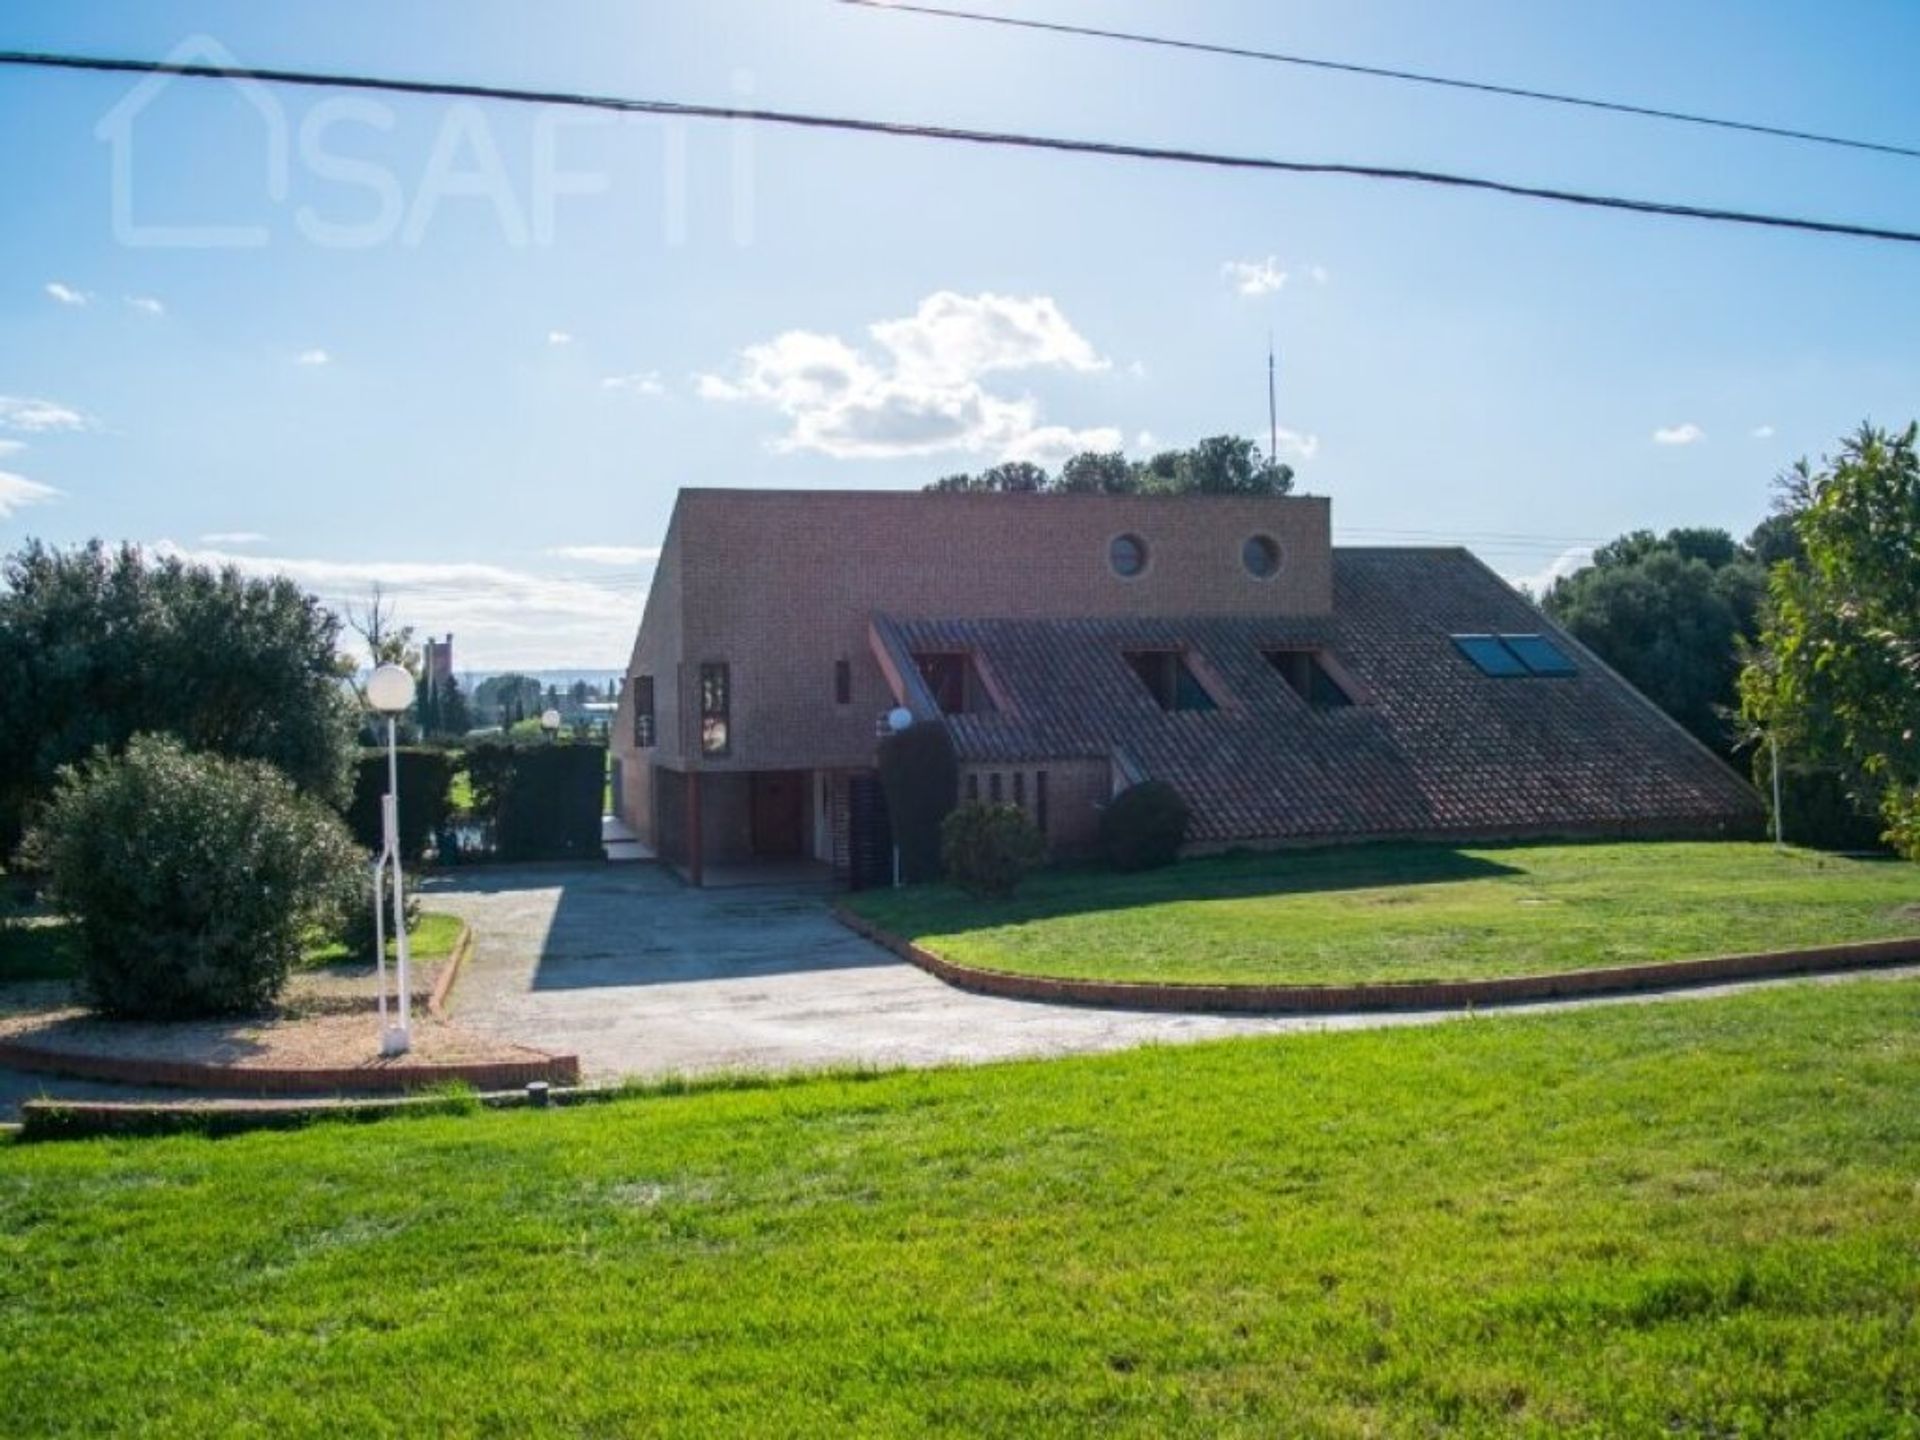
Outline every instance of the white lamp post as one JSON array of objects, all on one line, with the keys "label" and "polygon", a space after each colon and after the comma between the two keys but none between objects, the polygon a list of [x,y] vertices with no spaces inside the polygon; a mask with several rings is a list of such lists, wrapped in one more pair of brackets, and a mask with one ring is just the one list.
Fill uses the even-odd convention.
[{"label": "white lamp post", "polygon": [[[410,947],[405,918],[401,846],[399,839],[396,718],[414,702],[415,685],[412,676],[401,666],[385,663],[374,670],[365,689],[370,708],[386,717],[390,785],[382,804],[383,848],[373,867],[378,995],[382,1055],[392,1056],[406,1053],[410,1047]],[[387,997],[386,954],[382,879],[388,865],[392,868],[393,916],[397,961],[398,1000],[396,1024],[390,1024]]]}]

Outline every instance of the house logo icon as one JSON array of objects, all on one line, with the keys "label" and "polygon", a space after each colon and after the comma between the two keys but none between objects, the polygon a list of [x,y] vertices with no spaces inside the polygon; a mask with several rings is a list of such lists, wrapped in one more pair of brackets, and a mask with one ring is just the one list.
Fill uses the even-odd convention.
[{"label": "house logo icon", "polygon": [[[181,76],[163,71],[147,75],[104,115],[95,127],[95,136],[111,148],[112,229],[119,244],[140,248],[258,248],[269,244],[270,232],[262,225],[147,225],[135,217],[134,186],[138,160],[137,139],[141,118]],[[276,204],[284,202],[289,191],[290,141],[287,114],[268,86],[239,72],[223,77],[258,115],[265,135],[265,173],[268,197]],[[168,53],[162,64],[172,68],[238,72],[244,68],[230,50],[208,35],[185,38]]]}]

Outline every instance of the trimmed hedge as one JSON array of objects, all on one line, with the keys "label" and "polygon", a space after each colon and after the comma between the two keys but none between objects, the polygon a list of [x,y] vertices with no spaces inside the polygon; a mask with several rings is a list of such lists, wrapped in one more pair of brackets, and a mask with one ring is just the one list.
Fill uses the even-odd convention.
[{"label": "trimmed hedge", "polygon": [[504,860],[598,859],[602,853],[602,821],[607,750],[603,744],[541,739],[530,743],[491,741],[479,743],[467,752],[467,766],[474,798],[474,813],[488,828],[495,857]]},{"label": "trimmed hedge", "polygon": [[957,805],[959,789],[959,766],[953,743],[944,723],[924,719],[885,737],[879,744],[878,768],[894,842],[900,854],[901,879],[907,884],[937,881],[941,874],[941,824]]},{"label": "trimmed hedge", "polygon": [[[404,747],[398,751],[400,835],[404,861],[411,865],[429,849],[452,812],[451,786],[460,761],[459,752],[429,747]],[[381,798],[387,791],[387,756],[384,748],[360,750],[355,770],[353,794],[345,818],[356,840],[367,850],[377,853],[382,843]]]},{"label": "trimmed hedge", "polygon": [[1118,871],[1135,871],[1170,865],[1177,857],[1189,823],[1189,809],[1177,791],[1166,782],[1149,780],[1132,786],[1113,799],[1100,815],[1099,844],[1107,863]]},{"label": "trimmed hedge", "polygon": [[1046,842],[1023,809],[1015,805],[972,803],[959,806],[941,823],[942,857],[949,882],[976,898],[1004,898],[1013,894],[1022,878],[1042,863]]}]

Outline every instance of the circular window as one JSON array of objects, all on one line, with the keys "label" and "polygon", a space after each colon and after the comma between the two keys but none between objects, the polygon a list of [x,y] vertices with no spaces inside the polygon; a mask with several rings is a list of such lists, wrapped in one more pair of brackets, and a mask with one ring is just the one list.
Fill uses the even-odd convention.
[{"label": "circular window", "polygon": [[1140,575],[1147,567],[1147,545],[1138,535],[1124,534],[1114,538],[1109,545],[1109,564],[1118,576],[1129,578]]},{"label": "circular window", "polygon": [[1281,562],[1280,546],[1271,536],[1257,534],[1249,537],[1244,541],[1242,549],[1242,563],[1249,574],[1258,579],[1270,579],[1278,572]]}]

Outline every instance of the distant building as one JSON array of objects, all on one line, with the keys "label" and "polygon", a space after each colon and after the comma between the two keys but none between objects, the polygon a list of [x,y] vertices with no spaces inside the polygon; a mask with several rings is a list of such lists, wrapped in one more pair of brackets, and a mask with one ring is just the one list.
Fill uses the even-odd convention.
[{"label": "distant building", "polygon": [[427,687],[437,690],[442,689],[454,680],[453,637],[451,631],[443,642],[429,637],[423,644],[423,681]]},{"label": "distant building", "polygon": [[613,725],[617,810],[648,845],[685,867],[774,857],[818,859],[855,884],[879,878],[886,823],[874,776],[877,726],[896,707],[950,731],[962,764],[962,796],[1022,805],[1062,857],[1090,849],[1103,804],[1125,786],[1150,778],[1174,785],[1192,809],[1192,848],[1396,837],[1447,839],[1577,835],[1710,835],[1757,832],[1762,812],[1752,787],[1463,548],[1333,548],[1328,500],[1308,497],[1132,496],[686,490],[679,494]]}]

